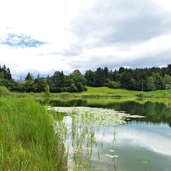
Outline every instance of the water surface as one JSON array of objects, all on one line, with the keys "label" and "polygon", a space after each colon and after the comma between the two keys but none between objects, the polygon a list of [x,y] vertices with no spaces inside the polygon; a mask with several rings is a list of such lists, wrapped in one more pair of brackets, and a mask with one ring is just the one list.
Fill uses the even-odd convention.
[{"label": "water surface", "polygon": [[113,109],[119,111],[124,111],[130,114],[137,115],[143,115],[147,117],[143,119],[135,119],[127,121],[125,125],[109,125],[105,126],[93,125],[89,125],[83,122],[75,122],[71,116],[65,116],[64,119],[67,125],[69,131],[66,146],[67,147],[68,145],[71,150],[76,148],[77,141],[85,131],[87,128],[90,132],[86,134],[88,134],[92,131],[94,134],[93,139],[93,143],[89,142],[90,146],[85,144],[92,138],[89,136],[85,136],[82,142],[82,148],[79,153],[80,157],[73,154],[69,155],[68,167],[73,167],[75,161],[78,165],[78,157],[82,160],[80,165],[84,165],[84,161],[89,161],[89,167],[86,169],[79,168],[85,170],[110,171],[114,170],[119,171],[165,171],[171,171],[171,106],[167,105],[163,103],[158,103],[146,102],[144,103],[132,101],[124,102],[112,102],[112,100],[108,103],[101,103],[99,100],[103,101],[103,99],[97,99],[96,102],[90,103],[90,101],[82,100],[78,100],[68,101],[66,104],[62,101],[56,101],[50,102],[57,106],[84,106],[97,107],[108,108]]}]

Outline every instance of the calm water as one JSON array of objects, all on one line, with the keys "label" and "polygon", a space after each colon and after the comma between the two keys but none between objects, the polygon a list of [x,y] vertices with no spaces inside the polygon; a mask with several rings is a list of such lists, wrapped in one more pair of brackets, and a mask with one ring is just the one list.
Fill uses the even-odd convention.
[{"label": "calm water", "polygon": [[[77,138],[76,136],[80,137],[81,131],[83,132],[87,129],[94,132],[94,143],[89,143],[92,145],[86,145],[86,143],[90,137],[84,137],[83,146],[82,150],[79,153],[80,156],[69,155],[68,166],[72,167],[74,162],[79,159],[75,157],[79,157],[82,161],[82,166],[84,161],[89,161],[90,166],[90,170],[105,171],[171,171],[171,106],[167,105],[163,103],[157,103],[147,102],[142,104],[135,102],[121,102],[99,103],[104,100],[97,99],[96,102],[90,103],[85,100],[81,100],[61,101],[51,101],[50,103],[56,106],[83,106],[98,107],[114,109],[118,111],[125,111],[128,113],[136,115],[143,115],[147,118],[136,120],[136,119],[127,121],[127,124],[115,126],[113,125],[102,126],[88,125],[85,123],[75,123],[70,116],[63,117],[66,123],[69,131],[68,135],[69,134],[66,145],[71,149],[75,149]],[[88,166],[87,169],[78,169],[81,170],[88,170]],[[114,158],[111,156],[115,156]],[[74,129],[77,128],[78,130]]]}]

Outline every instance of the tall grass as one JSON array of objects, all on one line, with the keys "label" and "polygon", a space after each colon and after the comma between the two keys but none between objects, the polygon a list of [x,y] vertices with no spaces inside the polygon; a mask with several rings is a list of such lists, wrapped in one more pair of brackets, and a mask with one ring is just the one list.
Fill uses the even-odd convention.
[{"label": "tall grass", "polygon": [[19,170],[25,171],[44,170],[48,171],[59,170],[66,170],[65,166],[65,162],[63,162],[64,156],[64,149],[62,150],[58,148],[60,142],[60,138],[55,135],[53,125],[53,120],[52,115],[46,111],[44,107],[39,104],[34,100],[30,98],[1,97],[0,100],[0,170],[7,171],[21,171]]}]

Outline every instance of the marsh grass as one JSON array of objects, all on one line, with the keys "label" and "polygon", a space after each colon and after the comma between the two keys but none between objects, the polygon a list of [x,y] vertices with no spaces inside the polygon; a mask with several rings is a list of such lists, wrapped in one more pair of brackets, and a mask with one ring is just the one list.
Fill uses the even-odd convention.
[{"label": "marsh grass", "polygon": [[93,145],[97,144],[96,143],[95,140],[94,131],[90,125],[87,125],[83,116],[79,123],[76,117],[76,115],[74,111],[73,112],[70,116],[71,120],[71,126],[68,133],[68,139],[70,143],[68,145],[69,152],[68,153],[68,160],[69,158],[70,162],[68,162],[68,168],[69,168],[74,171],[78,171],[83,170],[88,171],[92,170],[91,167],[92,167],[92,163],[91,159],[93,150]]},{"label": "marsh grass", "polygon": [[7,171],[21,171],[19,170],[25,171],[44,170],[48,171],[57,170],[66,170],[64,158],[65,158],[65,149],[58,148],[60,143],[60,138],[55,134],[53,126],[54,126],[52,114],[48,113],[45,108],[38,103],[34,99],[28,98],[2,97],[0,99],[0,162],[0,170]]}]

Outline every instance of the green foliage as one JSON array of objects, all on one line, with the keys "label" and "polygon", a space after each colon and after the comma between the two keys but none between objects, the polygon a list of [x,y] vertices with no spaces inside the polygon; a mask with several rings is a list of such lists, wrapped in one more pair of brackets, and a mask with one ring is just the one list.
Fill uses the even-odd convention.
[{"label": "green foliage", "polygon": [[53,75],[53,76],[48,79],[48,83],[50,87],[51,92],[60,92],[64,91],[65,85],[65,77],[63,73],[63,72],[56,71]]},{"label": "green foliage", "polygon": [[164,82],[167,84],[171,83],[171,76],[170,76],[166,74],[164,76]]},{"label": "green foliage", "polygon": [[32,73],[28,73],[25,79],[25,80],[30,81],[34,80],[33,79],[32,75],[30,74]]},{"label": "green foliage", "polygon": [[10,91],[4,86],[0,86],[0,96],[5,96],[10,95]]},{"label": "green foliage", "polygon": [[85,73],[85,77],[87,81],[87,85],[92,86],[94,86],[95,80],[95,73],[93,71],[89,70]]},{"label": "green foliage", "polygon": [[105,84],[105,85],[110,88],[120,88],[120,84],[119,83],[114,81],[111,81]]},{"label": "green foliage", "polygon": [[53,122],[52,115],[47,112],[44,107],[39,104],[32,99],[26,98],[2,97],[0,100],[0,143],[0,170],[8,170],[17,171],[22,170],[26,171],[35,170],[59,170],[60,167],[62,171],[63,164],[62,161],[64,154],[64,150],[63,152],[57,148],[60,142],[60,138],[55,135],[53,128]]},{"label": "green foliage", "polygon": [[104,69],[99,67],[99,69],[98,67],[96,71],[94,71],[94,72],[90,70],[86,71],[85,76],[85,77],[87,81],[87,85],[90,86],[99,87],[106,86],[104,85],[112,80],[112,76],[113,74],[111,70],[110,72],[106,66]]},{"label": "green foliage", "polygon": [[130,89],[135,89],[135,80],[136,79],[132,78],[131,73],[127,72],[125,72],[122,74],[121,81],[121,85],[123,88]]},{"label": "green foliage", "polygon": [[44,90],[46,95],[50,95],[50,89],[49,85],[46,85],[45,89]]},{"label": "green foliage", "polygon": [[12,81],[14,80],[9,80],[2,78],[0,78],[0,85],[3,86],[7,87],[9,90],[15,90],[16,88],[16,84],[17,86],[16,82]]},{"label": "green foliage", "polygon": [[171,85],[171,76],[170,76],[167,74],[165,74],[164,77],[164,83],[168,85]]},{"label": "green foliage", "polygon": [[48,83],[50,87],[50,91],[54,93],[67,91],[68,92],[80,92],[86,90],[85,85],[86,87],[86,81],[85,77],[81,74],[79,70],[74,70],[69,76],[65,76],[63,73],[63,72],[56,71],[52,77],[48,77],[47,82]]},{"label": "green foliage", "polygon": [[105,74],[103,69],[101,68],[97,68],[96,72],[94,73],[96,74],[95,81],[95,86],[100,87],[104,86],[105,80]]},{"label": "green foliage", "polygon": [[170,81],[171,73],[171,65],[166,66],[168,67],[160,68],[155,67],[151,68],[137,69],[129,69],[121,67],[117,72],[116,70],[113,72],[108,70],[108,68],[97,68],[97,70],[93,72],[94,71],[89,70],[85,73],[85,77],[87,80],[87,85],[89,86],[98,87],[111,85],[108,87],[112,87],[113,86],[109,83],[115,81],[116,82],[121,85],[119,86],[130,90],[138,90],[143,91],[156,90],[160,90],[171,87]]},{"label": "green foliage", "polygon": [[79,70],[77,70],[73,71],[73,72],[70,76],[71,80],[72,79],[77,90],[77,92],[80,92],[86,90],[85,85],[86,87],[86,81],[85,77],[81,74]]},{"label": "green foliage", "polygon": [[33,92],[44,92],[45,90],[45,86],[46,88],[47,84],[45,80],[46,79],[40,78],[36,78],[38,79],[35,79],[32,86],[33,86]]},{"label": "green foliage", "polygon": [[77,92],[78,90],[75,84],[71,84],[71,85],[68,90],[68,91],[73,92]]},{"label": "green foliage", "polygon": [[8,80],[12,80],[12,75],[11,77],[10,69],[8,68],[6,68],[5,64],[2,68],[0,65],[0,78],[3,78]]},{"label": "green foliage", "polygon": [[27,80],[24,84],[24,88],[25,92],[33,92],[33,80]]},{"label": "green foliage", "polygon": [[148,91],[152,91],[156,89],[155,82],[155,81],[154,77],[150,76],[151,77],[147,77],[146,84],[146,90]]},{"label": "green foliage", "polygon": [[160,90],[165,89],[165,84],[163,79],[159,73],[156,73],[152,75],[154,77],[155,81],[155,85],[157,90]]},{"label": "green foliage", "polygon": [[40,77],[40,74],[35,80],[29,72],[27,75],[25,81],[15,82],[11,77],[10,71],[6,66],[0,67],[0,85],[5,86],[11,91],[28,92],[44,92],[46,86],[49,85],[50,89],[50,93],[69,92],[79,92],[86,91],[86,86],[101,87],[105,86],[113,88],[123,88],[131,90],[146,91],[167,89],[171,88],[171,64],[166,67],[160,68],[154,67],[150,68],[134,69],[130,69],[121,67],[119,70],[111,71],[106,67],[102,68],[98,68],[94,71],[89,70],[85,72],[85,75],[81,74],[81,73],[78,69],[74,70],[71,74],[67,75],[64,74],[63,71],[55,71],[53,75],[46,78]]}]

